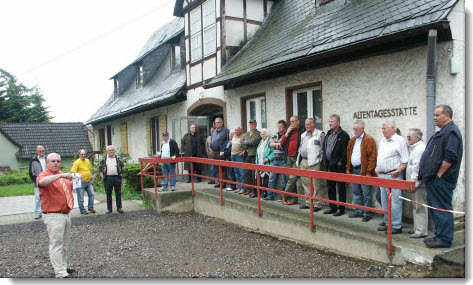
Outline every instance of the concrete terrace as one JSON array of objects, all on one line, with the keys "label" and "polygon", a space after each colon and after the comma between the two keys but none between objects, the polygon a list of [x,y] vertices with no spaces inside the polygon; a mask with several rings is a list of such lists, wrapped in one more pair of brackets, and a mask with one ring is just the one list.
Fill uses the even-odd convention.
[{"label": "concrete terrace", "polygon": [[[412,229],[412,224],[403,223],[403,234],[394,234],[392,238],[395,251],[393,256],[389,256],[387,250],[387,234],[377,231],[378,224],[383,221],[383,215],[375,213],[369,222],[362,222],[360,218],[348,218],[349,213],[353,213],[353,209],[347,208],[345,215],[338,217],[323,214],[324,210],[328,209],[328,205],[318,212],[314,213],[314,221],[316,228],[315,232],[310,232],[309,210],[299,210],[299,204],[288,206],[276,201],[262,201],[263,216],[258,216],[257,198],[252,198],[229,191],[223,191],[224,205],[220,203],[220,190],[205,182],[195,183],[195,196],[192,198],[191,184],[178,182],[177,187],[178,191],[173,192],[169,191],[164,192],[158,191],[158,200],[156,200],[154,188],[146,188],[144,200],[149,202],[157,212],[177,212],[194,211],[201,214],[221,219],[240,226],[252,231],[294,241],[318,248],[357,258],[368,259],[386,263],[401,264],[408,262],[419,264],[433,263],[435,259],[445,256],[456,256],[449,262],[459,265],[464,264],[465,246],[465,231],[463,225],[456,227],[455,237],[452,247],[447,249],[430,249],[425,246],[423,239],[414,239],[409,237],[408,231]],[[428,237],[434,236],[431,232]]]}]

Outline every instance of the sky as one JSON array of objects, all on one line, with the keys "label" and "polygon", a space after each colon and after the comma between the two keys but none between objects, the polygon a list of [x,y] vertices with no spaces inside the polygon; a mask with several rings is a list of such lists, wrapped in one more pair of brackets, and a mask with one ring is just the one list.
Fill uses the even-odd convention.
[{"label": "sky", "polygon": [[0,0],[2,10],[0,20],[2,27],[2,40],[0,40],[0,67],[16,77],[18,81],[29,87],[38,86],[43,92],[46,101],[43,105],[48,106],[54,122],[86,122],[105,102],[113,91],[113,82],[110,78],[136,59],[140,51],[154,31],[172,20],[175,0],[140,0],[136,1],[112,0],[83,0],[79,1],[49,0],[18,0],[12,1]]}]

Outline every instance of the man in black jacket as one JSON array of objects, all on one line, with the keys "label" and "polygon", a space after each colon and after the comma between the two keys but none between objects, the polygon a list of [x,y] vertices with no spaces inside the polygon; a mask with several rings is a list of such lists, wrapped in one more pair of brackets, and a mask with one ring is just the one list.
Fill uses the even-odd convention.
[{"label": "man in black jacket", "polygon": [[[330,129],[325,138],[323,145],[323,160],[325,165],[326,171],[340,173],[346,173],[347,155],[347,148],[350,137],[340,126],[340,116],[336,114],[332,114],[329,118],[329,125]],[[346,187],[345,182],[339,182],[327,180],[328,194],[330,200],[337,201],[336,185],[338,189],[338,202],[346,202]],[[338,212],[337,209],[337,204],[330,204],[330,208],[322,213],[327,214],[332,214],[335,216],[342,216],[345,212],[345,206],[338,205]]]},{"label": "man in black jacket", "polygon": [[107,156],[105,156],[99,164],[99,172],[104,184],[107,200],[107,214],[112,213],[112,192],[115,188],[116,205],[118,213],[123,213],[122,207],[121,194],[122,179],[124,172],[124,165],[120,158],[115,154],[115,148],[112,144],[106,147],[107,152]]},{"label": "man in black jacket", "polygon": [[[179,154],[179,149],[177,144],[175,140],[169,138],[169,134],[166,130],[162,133],[163,137],[163,142],[161,146],[161,158],[170,158],[174,161]],[[162,163],[162,170],[164,176],[169,175],[176,175],[176,163]],[[172,176],[170,180],[171,191],[175,191],[176,177]],[[163,191],[167,191],[168,185],[169,177],[163,177]]]},{"label": "man in black jacket", "polygon": [[[434,117],[435,125],[440,128],[430,139],[422,155],[419,168],[419,180],[425,181],[427,195],[429,203],[432,207],[447,210],[453,210],[452,200],[453,194],[458,178],[463,153],[462,136],[459,129],[452,120],[453,116],[453,112],[450,106],[446,105],[440,105],[435,108],[434,113]],[[454,213],[437,210],[432,210],[432,215],[435,226],[435,236],[424,240],[428,248],[447,248],[452,246],[454,231]]]}]

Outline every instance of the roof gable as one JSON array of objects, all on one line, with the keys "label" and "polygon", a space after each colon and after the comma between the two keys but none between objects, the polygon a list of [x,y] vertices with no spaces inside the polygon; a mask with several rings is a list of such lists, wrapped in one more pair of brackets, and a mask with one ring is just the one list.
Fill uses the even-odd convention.
[{"label": "roof gable", "polygon": [[55,152],[65,157],[73,156],[81,149],[88,151],[92,150],[90,142],[88,138],[87,130],[83,123],[77,122],[72,123],[0,123],[0,131],[21,147],[19,151],[16,155],[19,158],[31,158],[36,152],[36,147],[40,145],[44,146],[47,153]]}]

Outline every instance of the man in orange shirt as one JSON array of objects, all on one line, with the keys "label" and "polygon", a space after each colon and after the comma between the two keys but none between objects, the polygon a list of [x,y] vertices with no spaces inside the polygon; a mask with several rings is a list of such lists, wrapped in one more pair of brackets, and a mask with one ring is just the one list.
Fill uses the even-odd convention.
[{"label": "man in orange shirt", "polygon": [[70,212],[73,208],[74,204],[74,200],[72,192],[72,174],[68,173],[63,173],[59,170],[61,166],[61,156],[56,153],[52,153],[47,156],[47,169],[40,174],[37,179],[41,201],[41,207],[43,214],[43,221],[46,225],[49,238],[49,253],[51,262],[54,268],[55,274],[57,278],[73,278],[72,274],[75,270],[67,267],[68,259],[71,223]]}]

